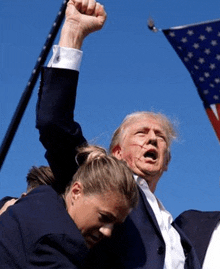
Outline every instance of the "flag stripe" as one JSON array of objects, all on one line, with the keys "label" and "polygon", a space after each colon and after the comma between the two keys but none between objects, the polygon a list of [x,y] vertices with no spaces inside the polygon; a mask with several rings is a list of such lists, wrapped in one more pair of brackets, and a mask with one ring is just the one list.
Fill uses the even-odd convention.
[{"label": "flag stripe", "polygon": [[[217,118],[215,114],[211,108],[209,106],[207,109],[206,107],[206,112],[213,127],[217,137],[218,137],[219,142],[220,140],[220,122],[219,117]],[[216,107],[218,115],[220,115],[220,104],[217,104]]]}]

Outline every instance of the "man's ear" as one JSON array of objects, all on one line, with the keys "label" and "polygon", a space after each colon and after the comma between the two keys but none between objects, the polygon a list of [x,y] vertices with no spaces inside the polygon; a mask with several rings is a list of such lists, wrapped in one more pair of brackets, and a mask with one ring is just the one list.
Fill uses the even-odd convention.
[{"label": "man's ear", "polygon": [[169,149],[166,154],[166,158],[164,166],[164,171],[167,171],[168,170],[168,166],[170,162],[171,158],[171,154]]},{"label": "man's ear", "polygon": [[78,199],[83,193],[83,186],[81,182],[77,181],[76,182],[75,181],[71,187],[71,200],[73,201]]},{"label": "man's ear", "polygon": [[112,155],[116,157],[117,159],[121,160],[122,159],[121,154],[121,147],[118,145],[117,145],[113,148],[112,153]]}]

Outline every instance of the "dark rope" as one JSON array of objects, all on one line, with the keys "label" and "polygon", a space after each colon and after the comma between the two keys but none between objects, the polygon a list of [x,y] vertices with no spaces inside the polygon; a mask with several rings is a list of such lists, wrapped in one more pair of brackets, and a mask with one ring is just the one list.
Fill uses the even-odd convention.
[{"label": "dark rope", "polygon": [[67,0],[64,0],[55,20],[49,33],[45,43],[39,56],[36,63],[26,87],[21,97],[8,129],[2,143],[0,150],[0,170],[2,166],[7,154],[18,127],[24,113],[29,101],[35,85],[39,76],[41,67],[45,62],[61,25],[65,15]]}]

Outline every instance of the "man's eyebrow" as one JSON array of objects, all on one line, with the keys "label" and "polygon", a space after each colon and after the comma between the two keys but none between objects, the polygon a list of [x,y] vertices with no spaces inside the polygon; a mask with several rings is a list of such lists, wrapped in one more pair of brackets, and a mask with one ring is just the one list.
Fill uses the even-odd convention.
[{"label": "man's eyebrow", "polygon": [[149,129],[149,127],[144,126],[140,126],[136,128],[136,131],[148,131]]},{"label": "man's eyebrow", "polygon": [[162,129],[155,129],[156,134],[157,133],[166,135],[166,131]]}]

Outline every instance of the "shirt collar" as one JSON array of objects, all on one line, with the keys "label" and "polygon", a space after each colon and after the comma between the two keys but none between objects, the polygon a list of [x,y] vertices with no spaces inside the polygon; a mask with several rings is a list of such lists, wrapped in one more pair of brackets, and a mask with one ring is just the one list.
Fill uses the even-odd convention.
[{"label": "shirt collar", "polygon": [[171,224],[173,220],[172,216],[165,208],[160,200],[154,195],[149,188],[148,184],[146,180],[136,175],[134,175],[134,178],[136,182],[142,190],[144,193],[148,201],[153,209],[153,211],[155,211],[154,209],[156,205],[156,203],[160,210],[167,218],[169,223]]}]

